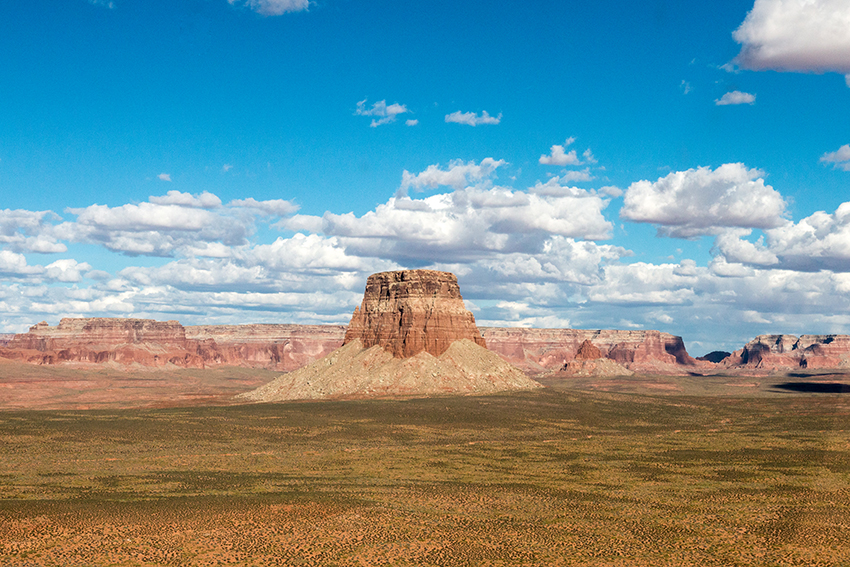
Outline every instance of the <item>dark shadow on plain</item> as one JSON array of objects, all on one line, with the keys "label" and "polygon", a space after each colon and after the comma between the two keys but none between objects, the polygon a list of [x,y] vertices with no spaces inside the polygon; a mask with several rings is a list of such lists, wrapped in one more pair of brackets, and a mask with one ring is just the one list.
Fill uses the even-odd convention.
[{"label": "dark shadow on plain", "polygon": [[822,373],[788,373],[787,376],[797,378],[808,378],[824,376],[836,376],[841,374],[834,372],[824,372]]},{"label": "dark shadow on plain", "polygon": [[838,383],[799,382],[789,382],[775,385],[772,388],[794,392],[809,393],[850,393],[850,385],[846,384]]}]

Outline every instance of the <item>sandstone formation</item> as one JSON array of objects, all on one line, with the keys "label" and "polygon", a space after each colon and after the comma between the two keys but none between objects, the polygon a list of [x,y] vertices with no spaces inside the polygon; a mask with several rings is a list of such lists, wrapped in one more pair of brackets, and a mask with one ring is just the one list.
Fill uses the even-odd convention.
[{"label": "sandstone formation", "polygon": [[143,319],[91,318],[83,319],[65,318],[55,327],[43,322],[31,327],[28,333],[14,335],[0,350],[0,357],[36,364],[110,364],[157,367],[169,365],[181,367],[201,368],[223,365],[257,367],[288,371],[301,367],[341,346],[345,327],[339,326],[269,325],[215,326],[184,327],[176,321],[161,322]]},{"label": "sandstone formation", "polygon": [[356,308],[345,336],[344,345],[359,339],[364,349],[379,345],[397,358],[407,358],[424,351],[436,356],[443,354],[455,340],[468,339],[483,347],[485,342],[475,324],[474,315],[464,306],[456,276],[450,273],[431,270],[404,270],[374,274],[368,277],[362,305]]},{"label": "sandstone formation", "polygon": [[634,373],[613,360],[605,358],[599,348],[594,345],[591,341],[586,339],[580,345],[573,359],[554,372],[549,372],[546,376],[555,377],[588,376],[622,376],[630,375]]},{"label": "sandstone formation", "polygon": [[560,329],[492,328],[481,328],[489,349],[501,355],[505,360],[532,374],[561,368],[576,357],[582,343],[589,340],[603,357],[633,371],[651,373],[680,373],[687,370],[714,366],[707,362],[698,361],[688,354],[681,338],[654,330],[637,331]]},{"label": "sandstone formation", "polygon": [[720,366],[731,368],[757,369],[762,371],[807,368],[850,368],[850,335],[803,335],[799,337],[792,335],[760,335],[720,362]]},{"label": "sandstone formation", "polygon": [[216,364],[236,366],[261,367],[288,372],[302,367],[328,354],[341,346],[346,328],[340,325],[254,324],[252,325],[216,325],[186,326],[185,330],[187,339],[205,343],[213,341],[217,355]]},{"label": "sandstone formation", "polygon": [[445,394],[481,394],[507,390],[536,388],[539,384],[486,348],[471,313],[464,306],[454,274],[429,270],[406,270],[374,274],[369,277],[361,306],[355,310],[342,347],[306,367],[285,375],[258,389],[238,397],[253,401],[273,401],[330,398],[359,398]]},{"label": "sandstone formation", "polygon": [[604,358],[601,352],[590,340],[585,340],[579,347],[574,358],[577,361],[584,361]]}]

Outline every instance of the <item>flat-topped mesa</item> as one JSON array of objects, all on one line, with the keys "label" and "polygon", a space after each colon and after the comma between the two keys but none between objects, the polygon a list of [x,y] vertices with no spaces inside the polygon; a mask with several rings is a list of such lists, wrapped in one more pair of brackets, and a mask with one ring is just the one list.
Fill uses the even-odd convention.
[{"label": "flat-topped mesa", "polygon": [[184,348],[186,341],[184,327],[177,321],[172,320],[163,322],[147,319],[101,318],[63,318],[55,328],[43,321],[31,327],[28,333],[16,335],[9,343],[9,347],[40,350],[64,349],[81,346],[105,349],[121,345],[132,345],[144,343],[154,343],[168,347]]},{"label": "flat-topped mesa", "polygon": [[377,273],[369,276],[361,306],[356,308],[345,336],[344,345],[358,339],[365,349],[379,344],[396,358],[409,358],[423,351],[435,356],[441,356],[455,340],[468,339],[483,347],[487,346],[475,323],[474,315],[464,306],[456,276],[451,273],[432,270],[403,270],[399,271]]}]

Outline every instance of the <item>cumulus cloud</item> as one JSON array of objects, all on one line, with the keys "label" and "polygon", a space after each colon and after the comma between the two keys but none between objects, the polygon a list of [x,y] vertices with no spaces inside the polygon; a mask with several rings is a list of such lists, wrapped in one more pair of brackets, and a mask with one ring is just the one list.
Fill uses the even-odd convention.
[{"label": "cumulus cloud", "polygon": [[753,70],[771,69],[781,71],[810,72],[836,72],[850,76],[850,9],[846,0],[756,0],[752,9],[738,29],[733,32],[734,39],[743,46],[741,51],[734,61],[740,67]]},{"label": "cumulus cloud", "polygon": [[170,174],[166,173],[162,173],[157,176],[159,180],[170,182],[172,181]]},{"label": "cumulus cloud", "polygon": [[653,182],[645,180],[634,183],[627,189],[620,215],[622,219],[658,225],[659,235],[686,238],[719,233],[725,228],[772,228],[783,224],[786,204],[782,196],[763,181],[764,172],[757,169],[749,169],[741,163],[730,163],[721,166],[714,170],[706,167],[671,173]]},{"label": "cumulus cloud", "polygon": [[309,0],[227,0],[232,5],[236,5],[243,4],[250,9],[262,15],[269,16],[283,15],[284,13],[302,11],[307,10],[309,6]]},{"label": "cumulus cloud", "polygon": [[715,105],[721,106],[726,105],[755,104],[756,96],[752,94],[735,90],[724,94],[720,99],[715,99]]},{"label": "cumulus cloud", "polygon": [[455,123],[473,126],[482,125],[496,125],[500,123],[502,117],[502,113],[495,117],[489,115],[487,111],[482,111],[480,116],[473,112],[462,113],[461,111],[457,111],[445,116],[445,123]]},{"label": "cumulus cloud", "polygon": [[[584,161],[578,157],[576,150],[566,151],[566,147],[572,145],[575,141],[575,137],[569,137],[563,145],[555,145],[551,146],[549,155],[540,155],[539,163],[544,165],[571,166],[587,164],[595,164],[597,161],[589,148],[584,151],[582,155]],[[568,174],[573,181],[588,181],[594,179],[587,168],[580,172],[572,172]]]},{"label": "cumulus cloud", "polygon": [[301,207],[287,200],[279,199],[260,201],[253,198],[233,200],[228,203],[228,207],[243,208],[258,212],[262,214],[273,216],[286,216],[294,213]]},{"label": "cumulus cloud", "polygon": [[395,197],[364,215],[326,213],[321,217],[323,234],[337,236],[347,250],[357,255],[380,257],[400,262],[466,262],[492,254],[501,254],[517,252],[536,253],[542,250],[549,239],[554,235],[593,240],[609,238],[612,226],[601,213],[609,202],[598,195],[576,188],[557,195],[538,194],[502,188],[483,188],[470,187],[436,195],[421,199]]},{"label": "cumulus cloud", "polygon": [[47,277],[55,281],[64,282],[80,282],[83,278],[83,273],[88,271],[92,268],[90,264],[84,262],[80,263],[73,259],[62,259],[49,264],[45,268],[45,272]]},{"label": "cumulus cloud", "polygon": [[447,169],[441,169],[439,165],[431,165],[424,171],[417,174],[412,174],[404,169],[400,189],[404,195],[410,187],[418,191],[437,188],[441,186],[448,186],[458,190],[467,186],[490,178],[498,167],[505,165],[505,160],[497,160],[488,157],[483,159],[478,165],[472,161],[465,163],[461,160],[451,161]]},{"label": "cumulus cloud", "polygon": [[565,147],[570,145],[575,141],[575,137],[569,137],[563,145],[555,145],[551,146],[550,155],[541,155],[539,159],[539,164],[563,166],[572,165],[577,165],[581,164],[581,160],[579,159],[575,150],[572,150],[568,153],[565,152]]},{"label": "cumulus cloud", "polygon": [[212,209],[221,206],[221,200],[217,196],[205,191],[199,195],[194,195],[173,190],[168,192],[166,196],[153,196],[149,197],[149,202],[158,205],[176,205],[195,208]]},{"label": "cumulus cloud", "polygon": [[57,253],[65,252],[68,248],[63,244],[58,242],[53,233],[53,224],[49,221],[60,220],[59,216],[50,211],[7,210],[0,210],[0,244],[13,251],[18,252]]},{"label": "cumulus cloud", "polygon": [[751,266],[769,266],[777,269],[808,272],[827,270],[834,272],[850,272],[850,201],[840,205],[833,214],[819,211],[797,222],[786,221],[777,227],[764,230],[764,236],[753,242],[747,239],[752,233],[748,230],[728,230],[717,236],[713,251],[725,261]]},{"label": "cumulus cloud", "polygon": [[408,126],[413,126],[418,125],[419,122],[418,119],[409,119],[404,123]]},{"label": "cumulus cloud", "polygon": [[375,127],[393,122],[395,121],[398,115],[408,112],[407,106],[395,103],[388,106],[384,100],[374,103],[371,108],[366,108],[367,99],[358,102],[355,115],[370,116],[378,117],[377,119],[373,119],[370,126]]},{"label": "cumulus cloud", "polygon": [[10,278],[14,279],[22,277],[31,276],[43,273],[43,268],[39,266],[32,266],[28,265],[25,255],[5,250],[0,250],[0,274],[5,278]]},{"label": "cumulus cloud", "polygon": [[835,151],[826,153],[819,160],[824,163],[832,163],[834,167],[842,169],[845,171],[850,171],[850,144],[845,144]]},{"label": "cumulus cloud", "polygon": [[204,255],[205,249],[211,256],[221,256],[227,253],[227,248],[246,245],[248,236],[254,232],[256,216],[284,216],[294,213],[298,207],[289,201],[283,200],[258,201],[252,198],[232,201],[224,208],[217,196],[207,192],[197,195],[172,191],[165,196],[151,197],[148,202],[111,207],[104,205],[93,205],[84,208],[68,209],[69,213],[76,215],[76,220],[63,223],[53,228],[53,235],[64,240],[99,244],[110,250],[130,255],[171,256],[176,254],[191,255]]}]

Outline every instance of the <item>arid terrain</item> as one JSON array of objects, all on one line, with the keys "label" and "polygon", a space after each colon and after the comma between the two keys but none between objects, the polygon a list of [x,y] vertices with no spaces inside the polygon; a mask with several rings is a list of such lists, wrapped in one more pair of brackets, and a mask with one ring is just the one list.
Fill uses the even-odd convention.
[{"label": "arid terrain", "polygon": [[[551,379],[547,388],[486,396],[217,406],[203,405],[147,409],[0,411],[0,564],[11,566],[76,565],[845,565],[850,561],[850,380],[847,375],[799,374],[764,378],[640,376]],[[249,390],[252,385],[224,373],[210,383],[221,391]]]},{"label": "arid terrain", "polygon": [[[727,358],[736,366],[691,358],[681,338],[655,331],[479,330],[463,303],[454,274],[425,270],[373,274],[339,349],[333,331],[283,326],[209,328],[190,337],[180,323],[133,319],[64,319],[56,328],[42,323],[8,341],[0,367],[0,559],[3,566],[301,565],[330,566],[419,565],[777,566],[850,565],[850,376],[845,373],[850,336],[761,336]],[[536,371],[532,380],[511,362]],[[814,370],[824,362],[837,368]]]}]

